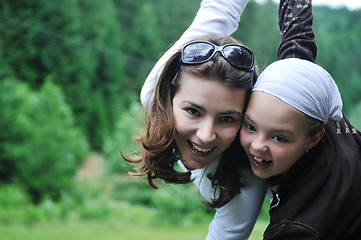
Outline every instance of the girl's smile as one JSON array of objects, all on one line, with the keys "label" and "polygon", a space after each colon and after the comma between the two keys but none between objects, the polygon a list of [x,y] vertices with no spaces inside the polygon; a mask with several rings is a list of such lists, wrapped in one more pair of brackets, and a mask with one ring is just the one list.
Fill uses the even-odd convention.
[{"label": "girl's smile", "polygon": [[255,165],[262,169],[263,167],[263,169],[267,168],[268,165],[272,163],[272,161],[266,160],[263,159],[255,156],[253,156],[254,162]]},{"label": "girl's smile", "polygon": [[318,143],[318,137],[308,137],[308,130],[306,124],[306,116],[301,112],[273,96],[262,92],[253,92],[245,115],[245,119],[241,131],[240,137],[241,143],[245,150],[248,156],[250,164],[255,175],[262,178],[267,178],[281,174],[285,174],[308,150]]}]

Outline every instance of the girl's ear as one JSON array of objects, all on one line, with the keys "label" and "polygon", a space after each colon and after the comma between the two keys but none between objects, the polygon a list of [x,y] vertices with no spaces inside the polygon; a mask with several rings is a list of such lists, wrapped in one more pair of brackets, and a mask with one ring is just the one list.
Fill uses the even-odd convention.
[{"label": "girl's ear", "polygon": [[323,130],[321,131],[312,137],[310,139],[309,143],[307,145],[307,150],[309,150],[319,143],[320,139],[321,140],[325,133],[325,129],[321,129]]}]

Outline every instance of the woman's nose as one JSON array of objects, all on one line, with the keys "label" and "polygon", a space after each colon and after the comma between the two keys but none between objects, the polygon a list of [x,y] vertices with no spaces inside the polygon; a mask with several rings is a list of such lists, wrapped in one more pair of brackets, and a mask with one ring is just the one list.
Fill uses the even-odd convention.
[{"label": "woman's nose", "polygon": [[198,129],[196,134],[198,138],[199,139],[205,144],[210,143],[216,139],[216,134],[214,125],[213,121],[205,121],[201,123]]}]

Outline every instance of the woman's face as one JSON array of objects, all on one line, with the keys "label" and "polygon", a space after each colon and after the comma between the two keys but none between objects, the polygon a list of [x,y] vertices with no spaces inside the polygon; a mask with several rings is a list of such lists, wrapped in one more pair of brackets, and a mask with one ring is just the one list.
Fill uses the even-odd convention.
[{"label": "woman's face", "polygon": [[245,114],[244,122],[241,129],[240,138],[241,143],[247,154],[254,174],[261,178],[267,178],[281,174],[285,174],[307,150],[311,148],[317,143],[315,137],[307,137],[308,130],[305,124],[306,118],[301,112],[275,97],[263,92],[253,92]]},{"label": "woman's face", "polygon": [[186,167],[190,169],[197,169],[205,167],[214,159],[229,147],[235,138],[240,127],[242,118],[242,113],[247,92],[243,89],[233,89],[224,85],[217,81],[198,78],[188,74],[183,74],[179,80],[180,86],[173,99],[173,108],[176,130],[175,141],[181,154],[181,158]]}]

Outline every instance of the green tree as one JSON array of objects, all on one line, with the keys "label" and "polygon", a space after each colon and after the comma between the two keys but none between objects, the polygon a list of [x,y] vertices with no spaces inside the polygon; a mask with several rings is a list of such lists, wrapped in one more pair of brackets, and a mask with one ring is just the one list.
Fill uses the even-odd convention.
[{"label": "green tree", "polygon": [[360,101],[353,107],[349,116],[350,120],[354,127],[360,130],[361,130],[361,101]]},{"label": "green tree", "polygon": [[277,5],[270,0],[261,5],[257,4],[254,1],[250,1],[241,17],[238,30],[232,35],[238,40],[244,43],[254,52],[257,65],[262,69],[271,63],[276,60],[276,55],[278,46],[280,39],[280,35],[278,25],[278,15]]},{"label": "green tree", "polygon": [[[120,104],[124,83],[128,80],[123,76],[125,59],[120,50],[122,43],[119,25],[117,21],[117,11],[112,1],[78,0],[66,0],[61,2],[47,1],[6,1],[2,0],[0,14],[2,21],[0,32],[0,56],[5,63],[5,68],[0,73],[3,77],[12,76],[27,82],[35,89],[40,88],[46,76],[52,76],[55,82],[62,87],[66,95],[66,99],[76,116],[76,121],[79,126],[87,126],[86,132],[93,148],[100,149],[103,134],[111,132],[114,124],[113,109]],[[105,116],[101,118],[94,117],[99,112]],[[93,104],[94,95],[98,97],[97,104]]]},{"label": "green tree", "polygon": [[346,113],[350,113],[355,104],[360,100],[359,93],[361,90],[361,63],[359,59],[359,55],[361,52],[361,44],[360,46],[361,33],[359,30],[359,25],[361,22],[361,11],[350,11],[346,8],[338,9],[332,9],[324,7],[314,8],[315,16],[314,27],[316,35],[316,39],[318,44],[318,53],[317,62],[328,71],[337,83],[343,99],[344,106],[344,110]]},{"label": "green tree", "polygon": [[137,138],[140,137],[144,130],[140,127],[144,125],[144,119],[143,112],[139,103],[133,103],[128,111],[126,110],[119,113],[118,121],[117,121],[115,130],[112,135],[106,138],[103,149],[107,160],[107,171],[113,173],[127,173],[135,167],[123,161],[120,152],[128,156],[130,156],[136,153],[139,154],[138,150],[142,148],[137,141],[136,143]]},{"label": "green tree", "polygon": [[46,196],[56,200],[61,196],[61,192],[65,190],[71,183],[79,163],[89,151],[88,146],[83,134],[74,125],[73,115],[70,108],[66,103],[63,93],[53,82],[49,80],[45,82],[39,91],[32,91],[26,83],[22,83],[16,80],[8,78],[0,82],[0,114],[2,117],[0,123],[1,156],[0,163],[0,175],[3,181],[19,182],[29,194],[33,202],[37,203]]}]

